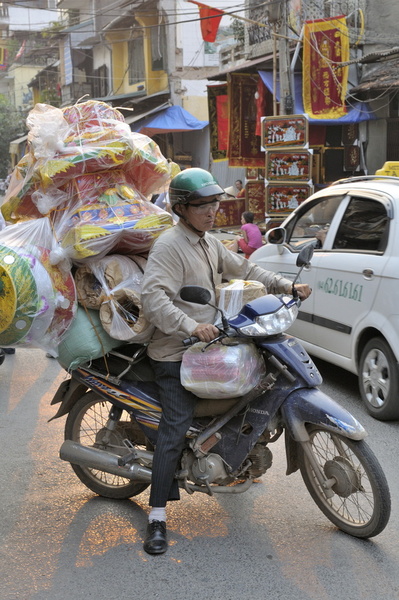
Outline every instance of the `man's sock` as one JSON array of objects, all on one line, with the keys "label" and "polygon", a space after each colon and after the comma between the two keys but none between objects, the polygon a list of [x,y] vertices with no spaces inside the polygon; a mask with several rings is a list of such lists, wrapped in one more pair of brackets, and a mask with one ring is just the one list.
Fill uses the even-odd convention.
[{"label": "man's sock", "polygon": [[166,507],[152,507],[148,518],[149,522],[156,521],[161,521],[166,522]]}]

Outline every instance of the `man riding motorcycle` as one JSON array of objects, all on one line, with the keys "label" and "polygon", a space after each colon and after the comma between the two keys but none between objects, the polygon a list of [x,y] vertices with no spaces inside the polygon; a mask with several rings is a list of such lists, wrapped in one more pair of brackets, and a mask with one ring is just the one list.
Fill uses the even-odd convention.
[{"label": "man riding motorcycle", "polygon": [[[211,174],[200,168],[190,168],[180,173],[172,180],[169,191],[172,209],[179,218],[177,225],[163,234],[155,243],[150,253],[142,285],[141,297],[145,317],[157,328],[148,347],[148,353],[155,371],[162,408],[162,413],[153,463],[151,492],[149,502],[151,508],[144,549],[151,554],[160,554],[167,550],[166,527],[166,501],[179,500],[179,490],[177,481],[174,477],[179,458],[184,445],[186,432],[191,423],[198,398],[180,384],[180,369],[184,347],[181,341],[190,336],[196,336],[200,341],[209,342],[219,335],[219,330],[215,327],[216,311],[211,306],[191,304],[182,300],[179,294],[181,288],[186,285],[200,285],[212,291],[211,304],[215,304],[215,288],[222,280],[239,279],[261,281],[269,293],[292,293],[292,281],[260,268],[243,257],[228,250],[213,236],[207,232],[212,228],[223,190]],[[295,288],[299,297],[304,300],[311,294],[308,284],[296,284]]]}]

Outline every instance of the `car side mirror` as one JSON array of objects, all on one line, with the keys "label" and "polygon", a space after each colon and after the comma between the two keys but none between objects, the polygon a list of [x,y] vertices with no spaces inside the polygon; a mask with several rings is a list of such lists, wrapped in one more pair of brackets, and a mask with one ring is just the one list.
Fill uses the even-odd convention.
[{"label": "car side mirror", "polygon": [[270,229],[266,234],[266,239],[267,243],[278,245],[285,243],[286,237],[286,230],[282,227],[275,227],[277,228]]}]

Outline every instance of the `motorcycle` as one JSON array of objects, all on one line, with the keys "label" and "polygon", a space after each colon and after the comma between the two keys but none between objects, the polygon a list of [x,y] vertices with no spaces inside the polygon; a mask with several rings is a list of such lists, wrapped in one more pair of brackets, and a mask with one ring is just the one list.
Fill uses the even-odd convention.
[{"label": "motorcycle", "polygon": [[[311,358],[297,340],[285,332],[295,320],[300,303],[293,286],[293,295],[266,295],[245,305],[236,316],[228,319],[222,314],[218,337],[202,349],[206,351],[214,343],[251,341],[262,356],[266,370],[259,383],[243,396],[227,399],[199,400],[192,425],[187,433],[186,442],[176,474],[180,487],[190,494],[200,492],[210,495],[219,493],[234,494],[244,492],[273,465],[270,446],[284,434],[288,475],[300,470],[304,483],[317,506],[333,524],[348,534],[360,538],[369,538],[382,532],[390,518],[390,494],[386,478],[377,459],[365,441],[366,431],[353,416],[319,389],[323,379]],[[74,370],[68,380],[62,382],[51,404],[62,403],[53,419],[66,415],[65,440],[60,449],[60,458],[69,462],[81,482],[96,494],[115,499],[126,499],[142,493],[151,484],[151,469],[161,411],[156,381],[144,346],[129,344]],[[180,293],[184,300],[200,304],[210,303],[210,291],[198,286],[185,286]],[[298,277],[304,266],[310,263],[313,247],[302,248],[297,260]],[[187,345],[195,343],[199,338],[189,338],[183,342]]]}]

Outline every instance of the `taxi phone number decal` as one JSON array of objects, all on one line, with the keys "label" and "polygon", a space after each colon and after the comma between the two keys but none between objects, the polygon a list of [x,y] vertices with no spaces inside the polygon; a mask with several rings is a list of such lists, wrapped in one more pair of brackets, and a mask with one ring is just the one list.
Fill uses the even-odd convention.
[{"label": "taxi phone number decal", "polygon": [[363,285],[358,284],[354,284],[351,282],[345,282],[341,280],[335,280],[331,278],[328,278],[324,281],[319,281],[317,285],[319,289],[328,294],[331,294],[356,301],[361,302],[362,299]]}]

